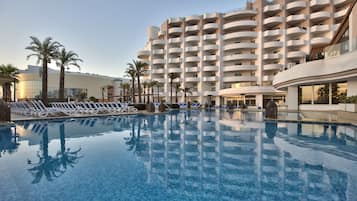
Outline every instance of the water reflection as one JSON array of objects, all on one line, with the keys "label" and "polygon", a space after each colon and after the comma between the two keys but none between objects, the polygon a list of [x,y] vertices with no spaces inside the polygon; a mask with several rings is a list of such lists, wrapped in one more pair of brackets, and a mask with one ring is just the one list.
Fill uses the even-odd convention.
[{"label": "water reflection", "polygon": [[[357,186],[357,129],[352,127],[320,124],[263,122],[260,114],[254,113],[225,113],[214,111],[192,111],[182,112],[174,111],[164,115],[132,116],[125,116],[102,118],[92,118],[54,122],[39,122],[21,123],[16,126],[16,131],[19,138],[14,139],[7,129],[5,135],[1,135],[0,150],[6,150],[6,155],[17,151],[20,141],[26,140],[31,145],[40,145],[36,163],[29,161],[29,172],[34,176],[33,183],[39,183],[43,177],[50,181],[64,174],[68,167],[74,167],[84,155],[82,148],[71,149],[66,147],[66,140],[86,136],[94,136],[99,138],[107,133],[116,132],[121,135],[123,131],[129,133],[121,138],[126,149],[124,154],[134,155],[137,160],[145,164],[146,178],[139,178],[156,187],[162,187],[169,193],[183,195],[194,200],[355,200],[357,196],[355,190]],[[56,153],[52,155],[48,152],[50,140],[59,139],[61,149]]]}]

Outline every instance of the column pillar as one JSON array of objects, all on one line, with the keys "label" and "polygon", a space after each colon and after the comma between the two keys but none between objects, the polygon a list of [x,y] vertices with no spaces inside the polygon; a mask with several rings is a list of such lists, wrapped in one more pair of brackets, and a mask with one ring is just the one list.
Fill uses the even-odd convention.
[{"label": "column pillar", "polygon": [[287,99],[286,102],[287,100],[288,109],[291,110],[298,110],[298,86],[290,86],[292,87],[288,87]]}]

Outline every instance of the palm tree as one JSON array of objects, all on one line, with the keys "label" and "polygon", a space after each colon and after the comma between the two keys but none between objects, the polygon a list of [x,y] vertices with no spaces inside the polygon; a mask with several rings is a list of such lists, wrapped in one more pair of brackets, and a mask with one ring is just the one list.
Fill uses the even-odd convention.
[{"label": "palm tree", "polygon": [[[6,78],[10,78],[10,79],[15,81],[16,83],[19,72],[18,69],[14,66],[10,64],[4,65],[0,65],[0,75],[4,76]],[[3,88],[3,99],[8,102],[11,101],[11,87],[12,83],[10,82],[5,82]]]},{"label": "palm tree", "polygon": [[44,104],[48,105],[48,64],[49,63],[56,58],[58,54],[58,50],[62,45],[59,43],[55,41],[50,37],[47,37],[42,43],[38,38],[31,36],[30,38],[31,40],[30,45],[24,49],[29,50],[33,52],[27,56],[27,60],[33,56],[37,58],[37,63],[42,63],[42,100]]},{"label": "palm tree", "polygon": [[178,103],[178,91],[180,91],[180,86],[181,85],[177,84],[175,86],[175,95],[176,103]]},{"label": "palm tree", "polygon": [[72,51],[66,51],[65,48],[62,48],[60,52],[58,52],[57,59],[57,66],[61,67],[60,68],[60,75],[59,88],[59,92],[58,96],[60,100],[64,100],[64,93],[65,73],[65,68],[69,69],[70,66],[74,66],[78,68],[80,71],[80,67],[78,63],[76,62],[83,62],[79,57],[77,54]]},{"label": "palm tree", "polygon": [[146,100],[146,91],[148,84],[147,82],[143,82],[143,93],[144,101],[143,101],[145,104]]},{"label": "palm tree", "polygon": [[147,63],[144,62],[139,60],[133,60],[132,63],[128,63],[129,69],[130,69],[134,70],[136,75],[138,88],[139,103],[141,103],[141,89],[140,78],[143,74],[145,70],[144,67],[147,66]]},{"label": "palm tree", "polygon": [[180,90],[184,93],[184,101],[186,104],[186,100],[187,94],[192,94],[191,90],[189,89],[191,88],[184,88]]},{"label": "palm tree", "polygon": [[132,97],[133,103],[137,102],[135,100],[135,83],[136,73],[135,69],[133,69],[129,67],[126,71],[127,76],[131,78],[132,86]]},{"label": "palm tree", "polygon": [[158,81],[154,80],[151,80],[150,83],[151,90],[152,100],[154,103],[154,87],[158,85],[159,84]]},{"label": "palm tree", "polygon": [[179,77],[179,75],[175,73],[170,73],[169,72],[168,77],[170,80],[170,102],[172,105],[173,100],[172,102],[172,94],[173,84],[173,80]]}]

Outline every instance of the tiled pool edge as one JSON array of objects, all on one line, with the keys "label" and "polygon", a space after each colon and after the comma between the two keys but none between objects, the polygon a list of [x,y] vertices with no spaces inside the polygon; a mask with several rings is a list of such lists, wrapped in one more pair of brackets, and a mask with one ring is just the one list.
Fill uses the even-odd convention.
[{"label": "tiled pool edge", "polygon": [[318,124],[330,124],[337,125],[352,126],[357,128],[357,124],[349,122],[340,122],[330,121],[312,120],[301,120],[283,119],[276,119],[264,118],[264,121],[271,122],[277,122],[294,123],[301,123]]}]

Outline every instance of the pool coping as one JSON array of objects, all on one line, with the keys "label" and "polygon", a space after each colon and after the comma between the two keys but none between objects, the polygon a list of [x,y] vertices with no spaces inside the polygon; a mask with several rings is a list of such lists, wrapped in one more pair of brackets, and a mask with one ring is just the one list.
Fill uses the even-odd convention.
[{"label": "pool coping", "polygon": [[295,123],[301,123],[318,124],[327,124],[340,125],[356,127],[357,129],[357,124],[349,122],[340,122],[332,121],[314,120],[302,120],[284,119],[278,119],[264,118],[264,121],[271,122],[278,122]]}]

